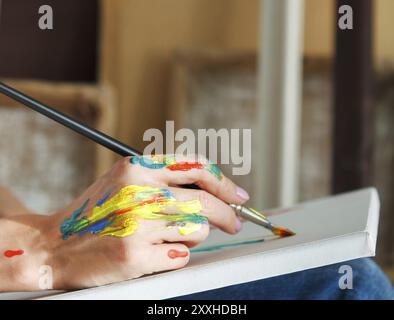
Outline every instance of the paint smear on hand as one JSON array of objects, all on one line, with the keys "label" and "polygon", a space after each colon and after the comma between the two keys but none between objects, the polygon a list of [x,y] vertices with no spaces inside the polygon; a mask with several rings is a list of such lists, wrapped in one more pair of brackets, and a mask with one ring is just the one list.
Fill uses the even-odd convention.
[{"label": "paint smear on hand", "polygon": [[217,165],[209,162],[207,163],[197,162],[178,162],[175,155],[154,155],[152,156],[136,156],[131,158],[130,161],[133,164],[139,164],[142,166],[152,169],[160,169],[165,168],[172,171],[188,171],[194,169],[206,169],[219,180],[223,179],[223,174]]},{"label": "paint smear on hand", "polygon": [[7,250],[4,252],[4,256],[8,258],[11,258],[15,256],[22,255],[24,254],[24,251],[22,250]]},{"label": "paint smear on hand", "polygon": [[109,198],[111,194],[112,190],[109,190],[97,201],[96,206],[102,206]]},{"label": "paint smear on hand", "polygon": [[188,256],[188,252],[186,251],[180,251],[172,249],[168,251],[168,257],[172,259],[180,258],[184,258]]},{"label": "paint smear on hand", "polygon": [[188,171],[194,169],[203,169],[204,167],[205,166],[200,163],[196,162],[181,162],[174,164],[167,167],[167,169],[171,170],[172,171]]},{"label": "paint smear on hand", "polygon": [[179,222],[169,222],[166,226],[170,228],[174,227],[178,228],[178,230],[179,234],[185,236],[197,231],[200,230],[201,226],[201,225],[196,223],[190,222],[181,222],[177,221]]},{"label": "paint smear on hand", "polygon": [[[131,185],[121,189],[118,193],[111,198],[103,202],[98,201],[103,205],[96,206],[87,214],[81,217],[88,206],[89,200],[86,200],[84,204],[72,214],[70,218],[65,220],[61,226],[62,239],[66,240],[73,235],[82,235],[86,233],[96,234],[102,236],[111,236],[124,237],[133,234],[137,229],[139,224],[138,220],[142,219],[155,220],[162,219],[172,223],[184,223],[183,228],[179,229],[180,234],[188,234],[200,229],[203,224],[207,224],[207,218],[199,214],[203,208],[199,200],[182,201],[177,201],[169,190],[164,188],[156,188]],[[181,213],[173,214],[167,214],[164,212],[175,212]]]}]

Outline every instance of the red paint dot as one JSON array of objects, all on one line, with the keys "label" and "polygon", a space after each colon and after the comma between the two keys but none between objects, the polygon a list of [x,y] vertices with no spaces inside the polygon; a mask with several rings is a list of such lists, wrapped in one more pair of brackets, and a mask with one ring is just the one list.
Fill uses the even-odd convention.
[{"label": "red paint dot", "polygon": [[188,256],[188,252],[186,251],[180,251],[172,249],[168,251],[168,257],[172,259],[179,258],[183,258]]},{"label": "red paint dot", "polygon": [[4,256],[8,258],[11,258],[18,255],[23,255],[24,253],[24,251],[22,250],[7,250],[4,252]]}]

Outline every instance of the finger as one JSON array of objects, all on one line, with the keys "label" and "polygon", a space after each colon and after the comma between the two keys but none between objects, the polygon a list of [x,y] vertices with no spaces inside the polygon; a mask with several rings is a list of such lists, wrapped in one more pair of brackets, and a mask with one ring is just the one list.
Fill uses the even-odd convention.
[{"label": "finger", "polygon": [[201,204],[202,208],[201,214],[207,217],[209,221],[209,223],[228,233],[234,234],[240,231],[242,227],[242,223],[241,221],[230,206],[221,200],[217,198],[211,194],[203,190],[199,190],[185,189],[169,187],[169,188],[176,200],[182,202],[192,200],[199,200]]},{"label": "finger", "polygon": [[[227,203],[242,204],[249,199],[248,193],[243,189],[232,182],[229,178],[225,177],[218,167],[202,157],[189,156],[187,157],[179,155],[174,156],[168,155],[163,156],[153,156],[155,162],[152,166],[150,157],[143,157],[135,157],[131,160],[135,165],[137,164],[151,168],[151,169],[160,171],[160,177],[156,176],[158,178],[169,186],[176,186],[190,184],[196,184],[202,189],[212,194]],[[165,163],[165,165],[156,165],[156,163]]]},{"label": "finger", "polygon": [[178,242],[190,247],[196,246],[207,238],[209,233],[209,224],[195,223],[178,221],[176,222],[171,218],[171,214],[167,214],[168,219],[152,220],[145,220],[141,222],[141,226],[139,228],[139,233],[143,233],[146,241],[152,244],[160,244],[166,242]]},{"label": "finger", "polygon": [[160,244],[152,245],[147,248],[146,253],[141,257],[142,261],[140,261],[145,267],[144,273],[146,274],[177,269],[184,267],[188,262],[190,258],[190,252],[187,246],[183,244],[179,243],[174,243],[172,244]]}]

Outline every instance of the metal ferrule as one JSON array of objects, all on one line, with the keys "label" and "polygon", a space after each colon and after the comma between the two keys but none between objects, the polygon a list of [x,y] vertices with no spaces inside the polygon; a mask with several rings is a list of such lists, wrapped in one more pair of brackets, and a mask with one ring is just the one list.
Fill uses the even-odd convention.
[{"label": "metal ferrule", "polygon": [[273,227],[272,223],[263,215],[253,211],[250,209],[244,206],[231,204],[230,206],[234,209],[239,216],[245,218],[245,219],[255,223],[269,229],[272,229]]}]

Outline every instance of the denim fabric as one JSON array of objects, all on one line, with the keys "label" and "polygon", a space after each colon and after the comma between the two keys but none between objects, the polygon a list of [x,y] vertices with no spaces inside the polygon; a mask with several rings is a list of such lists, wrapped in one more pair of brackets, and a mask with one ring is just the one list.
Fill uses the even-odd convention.
[{"label": "denim fabric", "polygon": [[[274,300],[311,299],[319,300],[336,299],[370,300],[375,299],[387,299],[394,300],[394,291],[393,286],[387,277],[375,263],[370,259],[359,259],[318,268],[251,282],[193,294],[175,298],[181,300],[193,300],[197,299],[216,300],[263,300],[267,299]],[[338,272],[341,265],[348,265],[352,267],[353,277],[353,289],[340,289],[339,284],[339,280],[345,274]]]}]

